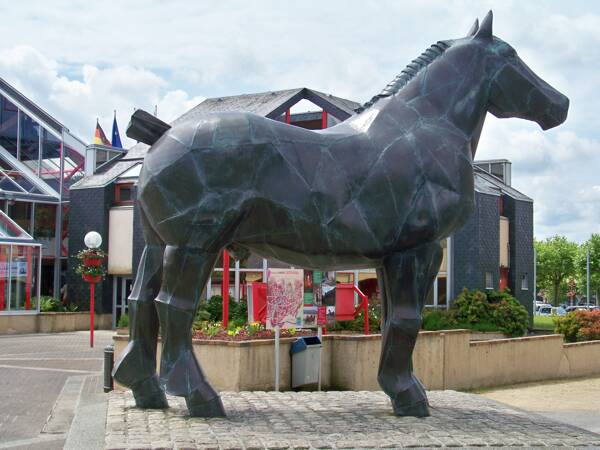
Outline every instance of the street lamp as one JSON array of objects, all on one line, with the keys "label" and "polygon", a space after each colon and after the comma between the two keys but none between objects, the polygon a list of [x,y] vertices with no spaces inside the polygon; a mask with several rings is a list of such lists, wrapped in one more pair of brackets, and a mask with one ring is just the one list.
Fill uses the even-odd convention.
[{"label": "street lamp", "polygon": [[85,245],[90,249],[95,249],[100,247],[102,243],[102,238],[100,234],[98,232],[94,231],[90,231],[85,235],[84,240]]},{"label": "street lamp", "polygon": [[[89,277],[90,289],[90,346],[93,347],[94,341],[94,322],[95,306],[94,302],[95,292],[95,282],[98,280],[92,279],[95,277]],[[102,243],[102,237],[97,231],[91,231],[86,234],[84,238],[84,242],[86,246],[89,250],[93,250],[99,248]],[[99,259],[98,264],[101,263]]]}]

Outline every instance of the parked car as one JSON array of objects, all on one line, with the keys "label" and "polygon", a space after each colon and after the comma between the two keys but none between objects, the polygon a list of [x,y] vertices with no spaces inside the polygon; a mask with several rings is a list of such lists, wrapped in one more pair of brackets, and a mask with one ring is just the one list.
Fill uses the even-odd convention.
[{"label": "parked car", "polygon": [[587,306],[569,306],[565,309],[567,313],[580,310],[585,311],[592,310],[596,307],[590,305],[589,309]]},{"label": "parked car", "polygon": [[552,314],[553,307],[550,305],[544,305],[539,307],[538,306],[537,315],[542,316],[551,316]]},{"label": "parked car", "polygon": [[[547,303],[539,303],[541,304],[536,304],[535,309],[535,314],[538,315],[549,315],[549,312],[552,307],[552,305]],[[541,312],[539,312],[543,310],[548,312],[548,314],[541,314]]]}]

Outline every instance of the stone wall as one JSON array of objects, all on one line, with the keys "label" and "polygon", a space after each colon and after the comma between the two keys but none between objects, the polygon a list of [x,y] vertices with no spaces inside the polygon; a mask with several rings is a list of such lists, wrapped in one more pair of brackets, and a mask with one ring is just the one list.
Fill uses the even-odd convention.
[{"label": "stone wall", "polygon": [[[471,341],[469,330],[449,330],[434,332],[421,331],[413,356],[413,365],[416,374],[428,389],[471,389],[553,379],[600,375],[600,341],[564,345],[562,335],[553,335],[482,341]],[[208,378],[216,389],[221,391],[272,390],[274,386],[274,340],[264,340],[237,342],[206,340],[194,340],[194,350]],[[322,385],[324,389],[337,390],[378,390],[377,373],[381,343],[381,335],[359,336],[355,335],[326,335],[323,341],[322,366]],[[281,339],[280,356],[280,385],[282,390],[289,390],[291,385],[291,359],[289,351],[293,338]],[[114,335],[116,359],[127,344],[127,335]]]},{"label": "stone wall", "polygon": [[[90,326],[90,319],[89,312],[69,312],[65,313],[47,312],[49,313],[31,314],[22,314],[0,315],[0,334],[46,333],[59,332],[67,332],[89,330]],[[107,330],[111,329],[111,314],[96,314],[94,328]]]}]

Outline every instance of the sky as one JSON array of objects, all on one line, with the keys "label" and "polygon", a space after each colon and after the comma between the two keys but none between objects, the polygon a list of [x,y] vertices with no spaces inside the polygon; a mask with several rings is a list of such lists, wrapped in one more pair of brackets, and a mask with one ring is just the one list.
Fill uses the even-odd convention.
[{"label": "sky", "polygon": [[572,100],[567,122],[544,133],[536,123],[513,119],[498,119],[488,113],[476,159],[506,158],[513,162],[512,185],[534,199],[534,234],[539,240],[557,234],[581,243],[600,230],[600,131],[598,124],[600,77],[600,2],[573,1],[392,1],[371,2],[343,0],[290,2],[274,1],[231,1],[213,2],[130,0],[92,2],[60,0],[1,2],[0,76],[53,115],[86,142],[91,142],[97,117],[109,136],[115,109],[124,143],[133,143],[123,135],[131,113],[138,107],[152,112],[157,104],[159,118],[168,122],[209,97],[302,87],[307,87],[362,102],[376,94],[425,48],[438,40],[464,37],[477,16],[481,20],[491,8],[494,13],[494,34],[513,46],[532,70]]}]

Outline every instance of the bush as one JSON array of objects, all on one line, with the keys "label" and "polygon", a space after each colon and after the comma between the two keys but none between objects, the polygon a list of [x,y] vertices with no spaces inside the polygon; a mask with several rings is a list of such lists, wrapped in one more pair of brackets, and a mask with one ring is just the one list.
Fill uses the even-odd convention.
[{"label": "bush", "polygon": [[563,334],[565,342],[575,342],[600,339],[600,311],[574,311],[555,319],[555,332]]},{"label": "bush", "polygon": [[451,310],[437,309],[431,310],[427,309],[423,312],[422,319],[422,329],[429,331],[436,331],[440,330],[460,328],[453,313]]},{"label": "bush", "polygon": [[73,304],[66,305],[66,306],[61,303],[61,301],[49,296],[40,296],[40,312],[76,312],[78,309],[77,305]]},{"label": "bush", "polygon": [[493,331],[500,331],[511,336],[521,336],[525,333],[528,323],[528,315],[526,309],[513,297],[509,293],[492,291],[487,293],[476,290],[470,291],[465,288],[456,299],[449,310],[441,310],[425,311],[423,315],[423,329],[432,331],[463,328],[484,332]]},{"label": "bush", "polygon": [[60,301],[52,297],[46,296],[42,296],[40,299],[40,312],[60,312],[64,311],[64,307]]},{"label": "bush", "polygon": [[125,328],[129,327],[129,318],[127,313],[123,313],[119,318],[117,325],[118,328]]},{"label": "bush", "polygon": [[509,296],[496,303],[492,303],[492,323],[498,326],[500,331],[510,336],[516,337],[523,336],[527,329],[528,325],[528,315],[527,310],[513,297]]},{"label": "bush", "polygon": [[[216,295],[202,302],[196,314],[195,321],[200,322],[222,322],[222,296]],[[230,322],[236,326],[244,326],[247,322],[247,300],[243,298],[238,302],[230,300],[228,317]]]}]

